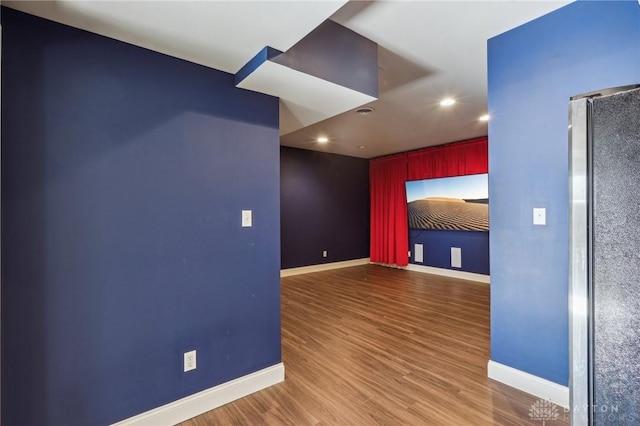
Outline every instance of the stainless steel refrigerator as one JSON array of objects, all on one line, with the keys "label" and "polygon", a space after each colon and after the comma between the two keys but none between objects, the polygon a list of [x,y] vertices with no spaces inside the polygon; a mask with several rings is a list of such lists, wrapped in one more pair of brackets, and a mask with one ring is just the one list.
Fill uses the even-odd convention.
[{"label": "stainless steel refrigerator", "polygon": [[640,84],[574,96],[570,102],[570,277],[569,281],[570,357],[570,405],[572,425],[640,425]]}]

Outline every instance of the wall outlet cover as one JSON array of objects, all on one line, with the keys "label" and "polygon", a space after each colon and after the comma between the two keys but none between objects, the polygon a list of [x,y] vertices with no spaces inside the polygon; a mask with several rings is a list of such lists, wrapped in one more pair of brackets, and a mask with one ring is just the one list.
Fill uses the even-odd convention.
[{"label": "wall outlet cover", "polygon": [[192,350],[194,351],[185,352],[184,355],[184,372],[186,372],[197,369],[196,368],[196,350]]}]

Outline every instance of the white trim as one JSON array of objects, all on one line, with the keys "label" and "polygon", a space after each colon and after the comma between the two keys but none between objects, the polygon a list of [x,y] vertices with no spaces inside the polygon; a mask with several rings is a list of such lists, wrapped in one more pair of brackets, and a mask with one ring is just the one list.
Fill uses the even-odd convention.
[{"label": "white trim", "polygon": [[280,270],[280,276],[283,277],[323,271],[337,269],[347,267],[363,265],[370,263],[370,258],[363,258],[357,259],[344,261],[321,264],[294,268],[284,269]]},{"label": "white trim", "polygon": [[422,265],[413,264],[409,263],[406,267],[401,267],[401,269],[418,272],[431,274],[455,278],[485,283],[490,284],[490,276],[488,275],[474,273],[433,267]]},{"label": "white trim", "polygon": [[489,378],[525,392],[563,407],[569,407],[569,388],[531,374],[490,360],[488,363],[487,374]]},{"label": "white trim", "polygon": [[222,384],[170,403],[116,423],[111,426],[151,426],[177,424],[263,389],[284,381],[284,365],[280,363]]}]

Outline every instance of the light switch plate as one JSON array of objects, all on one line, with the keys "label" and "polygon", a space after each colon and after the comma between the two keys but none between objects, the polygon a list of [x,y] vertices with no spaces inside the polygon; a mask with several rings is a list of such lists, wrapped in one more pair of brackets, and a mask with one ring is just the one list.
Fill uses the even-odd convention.
[{"label": "light switch plate", "polygon": [[533,208],[533,224],[536,225],[546,225],[546,209],[544,208]]},{"label": "light switch plate", "polygon": [[250,210],[242,210],[242,227],[252,227],[252,211]]}]

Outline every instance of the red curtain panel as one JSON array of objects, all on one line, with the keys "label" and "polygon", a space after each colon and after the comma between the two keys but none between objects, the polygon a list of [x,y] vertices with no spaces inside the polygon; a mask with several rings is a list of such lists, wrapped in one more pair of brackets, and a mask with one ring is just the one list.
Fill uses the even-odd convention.
[{"label": "red curtain panel", "polygon": [[371,225],[370,256],[371,262],[402,266],[408,265],[408,223],[405,185],[406,181],[484,173],[488,173],[488,137],[474,139],[380,158],[371,160],[370,165]]},{"label": "red curtain panel", "polygon": [[406,154],[403,154],[371,160],[370,165],[371,222],[370,260],[373,262],[401,266],[406,266],[408,262],[408,237],[407,210],[405,190],[405,183],[407,179],[407,159]]}]

